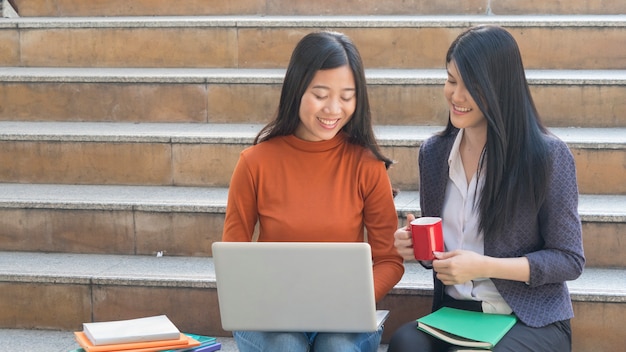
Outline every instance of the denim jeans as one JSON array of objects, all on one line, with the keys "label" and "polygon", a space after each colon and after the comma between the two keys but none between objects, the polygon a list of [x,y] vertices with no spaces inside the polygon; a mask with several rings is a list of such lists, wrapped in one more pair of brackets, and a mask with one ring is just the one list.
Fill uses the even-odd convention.
[{"label": "denim jeans", "polygon": [[307,352],[311,351],[326,352],[377,352],[382,336],[383,328],[381,327],[378,331],[369,333],[315,333],[293,332],[269,332],[247,331],[237,331],[232,332],[240,352]]}]

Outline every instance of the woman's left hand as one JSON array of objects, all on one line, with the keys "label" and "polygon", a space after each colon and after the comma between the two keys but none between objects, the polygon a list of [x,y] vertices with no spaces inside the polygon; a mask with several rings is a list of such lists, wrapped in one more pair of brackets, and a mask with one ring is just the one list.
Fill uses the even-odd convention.
[{"label": "woman's left hand", "polygon": [[482,276],[480,272],[484,256],[472,251],[462,250],[456,250],[449,252],[434,252],[436,258],[433,262],[433,268],[437,274],[435,276],[446,285],[461,284]]}]

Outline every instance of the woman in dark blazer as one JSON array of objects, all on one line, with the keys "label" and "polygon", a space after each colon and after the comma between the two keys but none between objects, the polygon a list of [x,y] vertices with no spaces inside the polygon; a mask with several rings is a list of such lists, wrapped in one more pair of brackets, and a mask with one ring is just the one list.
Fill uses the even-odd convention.
[{"label": "woman in dark blazer", "polygon": [[[582,234],[578,210],[578,192],[574,159],[566,144],[551,134],[541,123],[530,93],[517,43],[507,31],[497,26],[476,26],[462,33],[451,45],[446,57],[447,79],[443,90],[451,111],[445,130],[429,139],[421,146],[419,156],[420,178],[420,201],[422,216],[442,217],[446,252],[435,253],[436,260],[421,265],[433,268],[434,280],[433,311],[445,306],[497,314],[515,314],[519,321],[495,347],[493,351],[571,351],[571,335],[570,320],[574,313],[565,281],[576,279],[582,273],[585,261],[582,244]],[[400,327],[390,339],[389,351],[448,351],[451,346],[416,329],[416,322],[412,321]],[[395,247],[406,260],[414,257],[409,227],[397,229]]]}]

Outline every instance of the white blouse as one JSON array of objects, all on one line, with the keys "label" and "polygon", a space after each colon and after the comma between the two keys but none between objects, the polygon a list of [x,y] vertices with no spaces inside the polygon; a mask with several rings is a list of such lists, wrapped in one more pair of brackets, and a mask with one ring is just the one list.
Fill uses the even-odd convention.
[{"label": "white blouse", "polygon": [[[483,233],[478,231],[479,223],[478,203],[480,191],[484,183],[484,176],[478,181],[476,171],[468,185],[463,165],[459,151],[460,144],[464,131],[460,129],[449,156],[449,176],[444,201],[442,218],[445,248],[447,252],[458,249],[468,250],[484,255],[484,238]],[[490,278],[478,278],[462,284],[445,286],[445,293],[457,300],[471,300],[482,301],[482,310],[487,313],[510,314],[512,310],[502,297]]]}]

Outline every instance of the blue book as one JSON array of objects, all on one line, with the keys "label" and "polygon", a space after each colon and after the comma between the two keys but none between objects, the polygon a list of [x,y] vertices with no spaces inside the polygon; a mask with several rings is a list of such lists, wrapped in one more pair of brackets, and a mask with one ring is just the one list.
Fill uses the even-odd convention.
[{"label": "blue book", "polygon": [[221,350],[221,344],[219,343],[212,343],[214,344],[204,346],[200,346],[186,351],[200,352],[211,352]]},{"label": "blue book", "polygon": [[184,334],[200,342],[200,346],[196,346],[191,348],[178,349],[174,350],[167,350],[162,352],[205,352],[216,351],[221,349],[221,344],[216,342],[216,338],[214,337],[200,335],[188,333]]}]

